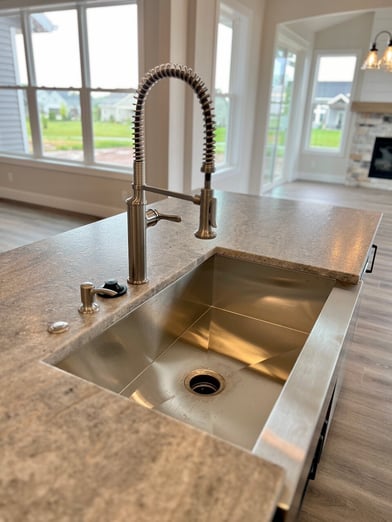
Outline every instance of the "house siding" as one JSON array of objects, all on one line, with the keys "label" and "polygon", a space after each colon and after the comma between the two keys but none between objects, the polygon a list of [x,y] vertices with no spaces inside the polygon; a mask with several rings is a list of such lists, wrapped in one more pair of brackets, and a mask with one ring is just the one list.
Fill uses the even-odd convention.
[{"label": "house siding", "polygon": [[[25,127],[23,123],[25,120],[25,111],[23,99],[23,92],[11,89],[0,89],[0,150],[12,153],[27,153],[27,139]],[[16,70],[14,64],[14,53],[12,37],[13,29],[17,28],[19,24],[19,18],[16,16],[0,17],[0,85],[17,85]]]}]

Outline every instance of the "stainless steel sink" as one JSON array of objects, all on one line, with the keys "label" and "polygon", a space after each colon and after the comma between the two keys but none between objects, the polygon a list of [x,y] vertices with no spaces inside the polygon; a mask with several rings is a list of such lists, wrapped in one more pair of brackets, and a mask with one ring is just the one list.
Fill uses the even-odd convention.
[{"label": "stainless steel sink", "polygon": [[118,393],[148,408],[155,409],[247,449],[252,449],[334,285],[334,280],[302,272],[281,269],[222,256],[216,255],[147,301],[109,329],[56,364],[59,368]]}]

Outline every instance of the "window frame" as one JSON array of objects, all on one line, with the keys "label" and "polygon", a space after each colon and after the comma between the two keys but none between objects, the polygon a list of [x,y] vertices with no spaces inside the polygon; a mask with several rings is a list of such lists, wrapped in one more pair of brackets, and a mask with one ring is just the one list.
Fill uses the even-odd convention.
[{"label": "window frame", "polygon": [[[216,35],[218,31],[218,24],[230,22],[233,31],[232,36],[232,42],[230,72],[229,91],[226,93],[217,93],[214,87],[214,97],[229,98],[229,110],[226,143],[225,162],[216,165],[216,174],[226,174],[230,175],[236,172],[240,161],[239,152],[241,148],[237,145],[243,141],[245,121],[244,120],[245,109],[244,111],[246,86],[247,69],[248,65],[243,56],[247,56],[248,38],[250,27],[250,14],[246,8],[234,0],[224,0],[219,3],[219,8],[216,26]],[[214,63],[216,72],[216,61],[217,57],[215,51]]]},{"label": "window frame", "polygon": [[305,117],[305,128],[303,144],[303,151],[308,154],[321,155],[326,155],[332,157],[344,157],[347,146],[350,129],[351,120],[350,109],[350,103],[346,107],[343,124],[341,131],[341,138],[339,148],[317,147],[312,147],[310,144],[312,130],[313,114],[313,108],[317,82],[321,59],[325,57],[347,57],[351,56],[356,58],[356,62],[352,82],[352,86],[350,96],[350,102],[353,98],[353,94],[356,85],[359,66],[360,54],[357,50],[349,50],[315,50],[313,54],[313,66],[311,76],[312,82],[312,86],[309,93],[307,107],[309,108]]},{"label": "window frame", "polygon": [[231,148],[229,144],[231,140],[232,130],[231,121],[232,119],[233,105],[235,97],[232,91],[233,65],[233,53],[235,36],[235,28],[234,17],[228,14],[226,6],[220,6],[217,34],[219,30],[219,25],[225,25],[231,28],[232,32],[231,49],[230,56],[231,54],[229,77],[229,87],[227,92],[218,92],[214,89],[214,100],[215,106],[217,106],[216,99],[228,99],[229,103],[228,119],[227,124],[224,159],[222,163],[217,164],[217,170],[221,170],[226,168],[231,164],[230,157],[230,152]]},{"label": "window frame", "polygon": [[[86,173],[103,173],[106,178],[106,172],[116,173],[115,178],[122,179],[124,174],[130,175],[134,172],[131,163],[129,167],[113,163],[98,162],[94,159],[95,151],[94,147],[93,116],[91,104],[91,93],[103,92],[108,93],[136,94],[137,88],[97,88],[91,86],[89,74],[90,69],[88,47],[87,10],[92,7],[108,7],[124,5],[136,5],[138,10],[137,16],[138,32],[140,32],[140,25],[139,4],[137,0],[93,0],[82,3],[59,4],[43,4],[23,9],[8,9],[0,10],[0,16],[9,16],[16,15],[20,16],[21,30],[23,35],[27,74],[27,84],[0,85],[0,90],[9,89],[26,93],[30,121],[33,153],[14,153],[0,150],[0,156],[17,164],[21,162],[30,162],[34,165],[39,163],[52,166],[56,169],[64,170],[64,166],[73,167]],[[76,11],[78,37],[79,35],[79,53],[81,73],[81,87],[52,87],[37,85],[34,66],[32,34],[29,25],[29,16],[35,13],[61,11],[72,10]],[[83,149],[83,160],[78,161],[66,158],[52,158],[44,154],[37,95],[38,91],[63,91],[79,93],[81,115],[80,115]],[[138,56],[140,68],[140,39],[138,39]],[[129,139],[131,144],[131,132]]]},{"label": "window frame", "polygon": [[[289,147],[289,142],[292,132],[292,115],[296,91],[298,54],[297,48],[288,40],[282,38],[276,42],[274,50],[274,59],[272,71],[269,102],[266,125],[266,145],[264,150],[261,176],[263,187],[271,187],[282,183],[286,178],[286,166]],[[284,154],[280,172],[278,176],[275,175],[275,170],[277,155],[277,147],[278,135],[281,129],[282,107],[287,105],[284,101],[284,90],[282,92],[278,102],[272,102],[274,83],[275,64],[279,50],[284,53],[285,64],[282,85],[285,86],[287,74],[287,65],[289,61],[289,55],[295,56],[294,63],[294,72],[292,84],[290,105],[289,103],[288,107],[286,133],[284,148]],[[280,106],[277,120],[278,124],[274,129],[274,144],[273,163],[269,165],[270,154],[268,154],[270,125],[273,104]]]}]

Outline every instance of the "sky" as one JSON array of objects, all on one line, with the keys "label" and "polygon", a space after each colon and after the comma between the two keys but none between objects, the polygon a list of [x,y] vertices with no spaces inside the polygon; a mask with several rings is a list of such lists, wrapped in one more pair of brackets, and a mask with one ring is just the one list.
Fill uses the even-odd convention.
[{"label": "sky", "polygon": [[327,57],[321,57],[319,64],[318,77],[318,81],[335,81],[350,82],[353,80],[356,63],[356,58],[352,56],[329,56]]},{"label": "sky", "polygon": [[218,28],[217,49],[215,80],[215,89],[226,94],[229,90],[230,75],[231,65],[232,37],[232,28],[219,22]]},{"label": "sky", "polygon": [[[137,9],[135,5],[87,8],[87,19],[91,83],[91,87],[110,88],[136,88],[138,83],[137,28]],[[33,50],[37,85],[49,87],[81,87],[81,79],[76,11],[71,9],[62,11],[52,11],[44,14],[56,28],[51,32],[33,33]],[[20,67],[20,73],[22,84],[27,82],[26,68],[23,66],[24,60],[23,41],[19,39],[18,46],[18,52]]]}]

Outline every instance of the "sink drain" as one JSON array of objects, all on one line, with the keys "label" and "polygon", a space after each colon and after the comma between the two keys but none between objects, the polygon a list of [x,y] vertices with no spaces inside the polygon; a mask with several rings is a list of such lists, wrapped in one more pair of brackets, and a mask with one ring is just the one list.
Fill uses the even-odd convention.
[{"label": "sink drain", "polygon": [[184,382],[186,388],[193,393],[200,395],[209,395],[207,396],[215,395],[219,393],[224,389],[225,383],[224,379],[221,375],[214,371],[206,369],[198,369],[189,373],[185,379]]}]

